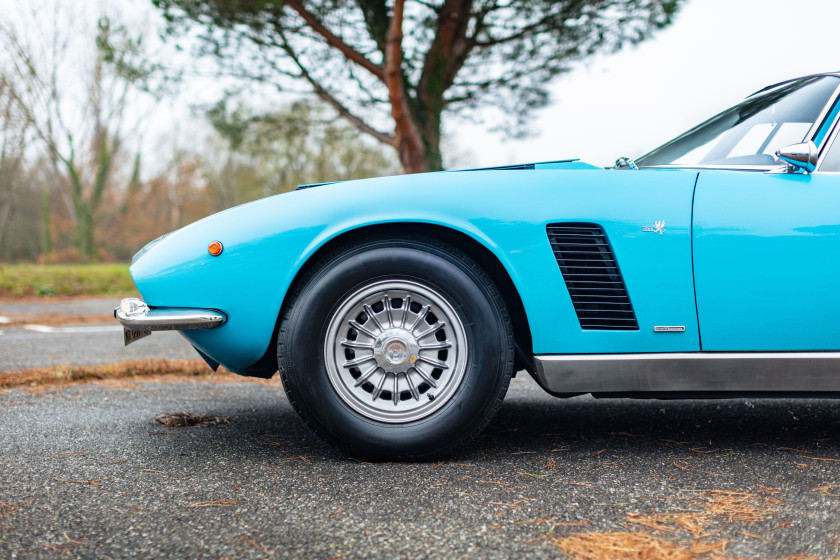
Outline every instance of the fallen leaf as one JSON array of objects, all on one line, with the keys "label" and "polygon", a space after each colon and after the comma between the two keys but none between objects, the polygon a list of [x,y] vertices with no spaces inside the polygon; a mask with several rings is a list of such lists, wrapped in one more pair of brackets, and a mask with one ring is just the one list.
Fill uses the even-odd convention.
[{"label": "fallen leaf", "polygon": [[82,541],[74,540],[68,536],[67,532],[63,532],[63,535],[65,539],[69,542],[73,544],[86,546],[89,543]]},{"label": "fallen leaf", "polygon": [[92,480],[69,480],[65,479],[53,478],[52,480],[59,481],[57,482],[71,483],[89,485],[95,486],[99,486],[103,485],[98,481],[102,479]]},{"label": "fallen leaf", "polygon": [[228,507],[233,506],[240,503],[244,503],[246,500],[215,500],[213,501],[208,501],[191,504],[185,507],[192,508],[219,507]]},{"label": "fallen leaf", "polygon": [[197,427],[210,427],[222,424],[227,424],[230,420],[230,416],[220,415],[201,415],[188,412],[168,412],[159,414],[155,416],[154,420],[168,428]]},{"label": "fallen leaf", "polygon": [[836,488],[840,488],[840,485],[834,484],[828,484],[820,487],[814,488],[814,490],[819,492],[827,496],[840,497],[840,494],[831,493],[830,491]]}]

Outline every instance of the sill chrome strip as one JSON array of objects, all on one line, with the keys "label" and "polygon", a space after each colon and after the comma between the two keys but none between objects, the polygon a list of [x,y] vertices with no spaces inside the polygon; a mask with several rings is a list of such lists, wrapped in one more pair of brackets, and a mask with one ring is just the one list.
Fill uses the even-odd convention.
[{"label": "sill chrome strip", "polygon": [[784,392],[805,391],[840,392],[840,352],[799,352],[731,353],[696,352],[692,353],[613,354],[585,355],[544,355],[535,357],[536,372],[541,385],[550,392],[563,393],[667,392],[718,392],[739,391]]}]

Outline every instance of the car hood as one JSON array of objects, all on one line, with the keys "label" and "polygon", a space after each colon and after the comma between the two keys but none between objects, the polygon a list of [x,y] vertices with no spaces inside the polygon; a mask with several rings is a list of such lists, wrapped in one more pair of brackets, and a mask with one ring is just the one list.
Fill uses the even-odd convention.
[{"label": "car hood", "polygon": [[517,170],[521,171],[554,169],[600,169],[599,167],[583,162],[578,158],[570,158],[556,160],[517,164],[474,168],[458,170],[454,170],[451,172],[484,171]]},{"label": "car hood", "polygon": [[150,242],[132,257],[132,263],[163,241],[187,230],[202,227],[209,221],[215,222],[224,217],[233,214],[240,215],[250,208],[263,205],[266,201],[278,198],[285,198],[299,191],[305,191],[317,187],[332,186],[353,188],[357,185],[363,189],[368,186],[386,184],[393,187],[413,188],[422,177],[437,176],[444,176],[463,173],[494,173],[513,170],[524,171],[557,170],[604,170],[602,168],[583,162],[576,158],[568,159],[490,167],[475,168],[405,175],[313,183],[300,185],[294,191],[282,193],[242,204],[205,217],[184,227],[166,234]]},{"label": "car hood", "polygon": [[[506,165],[461,169],[432,173],[452,173],[482,171],[528,171],[550,169],[602,169],[596,166],[583,162],[578,158],[565,159],[537,162]],[[300,190],[349,182],[349,179],[344,181],[331,181],[298,185],[295,189]]]}]

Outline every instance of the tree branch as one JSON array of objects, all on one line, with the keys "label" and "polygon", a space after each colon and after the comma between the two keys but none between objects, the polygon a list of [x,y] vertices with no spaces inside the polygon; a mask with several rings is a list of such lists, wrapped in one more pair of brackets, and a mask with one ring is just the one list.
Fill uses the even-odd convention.
[{"label": "tree branch", "polygon": [[360,53],[326,28],[322,22],[313,14],[307,10],[299,0],[286,0],[285,4],[294,10],[307,24],[312,29],[324,38],[327,43],[338,50],[350,61],[364,68],[381,80],[386,80],[382,66],[376,64]]},{"label": "tree branch", "polygon": [[393,147],[395,143],[395,136],[380,131],[372,127],[359,117],[354,114],[331,94],[307,74],[306,78],[313,87],[316,94],[323,100],[328,103],[343,117],[363,132],[370,135],[381,142],[389,146]]},{"label": "tree branch", "polygon": [[[546,15],[530,24],[516,28],[517,31],[506,36],[495,38],[490,37],[489,28],[484,26],[477,28],[471,40],[474,45],[481,48],[487,48],[519,40],[531,35],[537,34],[541,32],[559,16],[557,12],[545,14]],[[478,37],[481,31],[486,31],[489,39],[485,40],[479,40]]]},{"label": "tree branch", "polygon": [[354,114],[314,78],[303,65],[294,51],[284,38],[284,42],[281,47],[292,60],[300,72],[300,76],[308,82],[312,87],[316,95],[329,104],[344,118],[363,132],[392,147],[395,145],[395,137],[380,131],[367,124],[364,120]]},{"label": "tree branch", "polygon": [[471,15],[471,0],[447,0],[438,12],[438,21],[435,37],[427,52],[418,86],[418,97],[425,103],[439,104],[445,92],[451,85],[470,53],[473,43],[467,40],[467,29]]},{"label": "tree branch", "polygon": [[384,57],[387,39],[387,32],[389,24],[388,15],[388,11],[385,0],[355,0],[362,11],[367,30],[377,47]]}]

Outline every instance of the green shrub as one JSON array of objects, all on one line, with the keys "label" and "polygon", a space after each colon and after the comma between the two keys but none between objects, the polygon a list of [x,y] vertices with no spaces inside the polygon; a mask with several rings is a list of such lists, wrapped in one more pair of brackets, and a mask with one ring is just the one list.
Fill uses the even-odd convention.
[{"label": "green shrub", "polygon": [[120,264],[54,265],[39,265],[21,264],[19,265],[0,265],[0,298],[6,299],[24,297],[77,296],[130,296],[138,294],[128,271],[128,265]]}]

